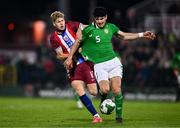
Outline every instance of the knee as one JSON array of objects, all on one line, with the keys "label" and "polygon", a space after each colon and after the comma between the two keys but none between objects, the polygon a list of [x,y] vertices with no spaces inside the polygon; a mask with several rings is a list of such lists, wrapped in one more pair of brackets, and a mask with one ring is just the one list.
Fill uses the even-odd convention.
[{"label": "knee", "polygon": [[82,83],[78,82],[74,82],[73,81],[72,86],[77,94],[79,95],[77,96],[81,96],[85,94],[85,91]]},{"label": "knee", "polygon": [[115,96],[118,95],[119,95],[120,91],[120,88],[112,88],[112,91]]},{"label": "knee", "polygon": [[107,94],[109,94],[107,93],[111,90],[110,89],[109,81],[105,80],[103,80],[99,82],[99,86],[102,93]]},{"label": "knee", "polygon": [[109,87],[104,87],[102,88],[101,89],[102,93],[107,94],[109,94],[107,93],[111,90],[110,89]]},{"label": "knee", "polygon": [[89,93],[94,96],[96,96],[98,94],[97,90],[89,90]]},{"label": "knee", "polygon": [[85,94],[85,91],[81,88],[76,88],[75,90],[79,97],[80,96],[81,96]]},{"label": "knee", "polygon": [[94,84],[87,84],[88,90],[91,95],[96,96],[98,94],[97,85],[93,83]]}]

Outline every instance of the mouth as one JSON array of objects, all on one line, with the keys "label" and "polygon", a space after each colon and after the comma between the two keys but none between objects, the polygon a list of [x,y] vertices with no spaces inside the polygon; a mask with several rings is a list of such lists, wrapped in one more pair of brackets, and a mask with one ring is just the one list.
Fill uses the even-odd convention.
[{"label": "mouth", "polygon": [[99,26],[102,26],[104,24],[100,23],[99,22]]},{"label": "mouth", "polygon": [[59,29],[64,30],[64,26],[60,26]]},{"label": "mouth", "polygon": [[104,26],[103,23],[98,24],[99,27],[103,27]]}]

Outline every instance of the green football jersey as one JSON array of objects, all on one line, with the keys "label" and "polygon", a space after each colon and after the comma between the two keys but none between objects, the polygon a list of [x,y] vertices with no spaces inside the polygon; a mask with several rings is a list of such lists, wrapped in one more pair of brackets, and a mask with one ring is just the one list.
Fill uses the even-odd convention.
[{"label": "green football jersey", "polygon": [[116,55],[113,49],[112,42],[111,43],[112,36],[118,32],[119,28],[113,24],[109,23],[105,23],[107,24],[102,28],[99,28],[96,26],[92,24],[88,25],[82,32],[82,51],[82,55],[88,60],[93,62],[94,63],[99,63],[107,61],[112,59],[117,56]]},{"label": "green football jersey", "polygon": [[177,69],[178,69],[179,73],[180,71],[180,53],[177,53],[174,57],[172,61],[172,68]]}]

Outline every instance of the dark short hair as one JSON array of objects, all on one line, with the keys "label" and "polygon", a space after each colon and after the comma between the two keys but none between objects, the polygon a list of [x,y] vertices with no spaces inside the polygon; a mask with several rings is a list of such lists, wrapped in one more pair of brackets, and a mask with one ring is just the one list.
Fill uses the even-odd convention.
[{"label": "dark short hair", "polygon": [[102,7],[97,7],[94,9],[93,16],[96,17],[102,17],[107,15],[107,11],[106,8]]}]

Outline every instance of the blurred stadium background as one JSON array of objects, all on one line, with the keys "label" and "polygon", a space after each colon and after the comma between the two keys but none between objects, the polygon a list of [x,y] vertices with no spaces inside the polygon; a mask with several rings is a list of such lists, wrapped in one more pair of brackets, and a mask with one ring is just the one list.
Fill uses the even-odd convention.
[{"label": "blurred stadium background", "polygon": [[121,57],[124,68],[123,90],[126,99],[140,99],[144,100],[148,99],[153,100],[162,100],[175,101],[176,93],[178,85],[171,66],[171,62],[173,57],[180,48],[180,0],[73,0],[29,0],[31,1],[17,0],[12,1],[8,0],[3,0],[0,6],[0,96],[16,96],[39,97],[72,97],[72,91],[67,79],[66,72],[61,61],[57,60],[49,48],[49,35],[53,30],[49,16],[54,10],[59,10],[65,13],[67,20],[79,21],[85,24],[89,24],[92,20],[92,16],[91,13],[96,6],[104,6],[108,9],[109,15],[109,21],[117,25],[122,31],[139,32],[147,30],[153,30],[157,35],[156,40],[150,42],[146,40],[141,40],[130,42],[120,40],[116,38],[112,39],[115,51],[118,52]]}]

